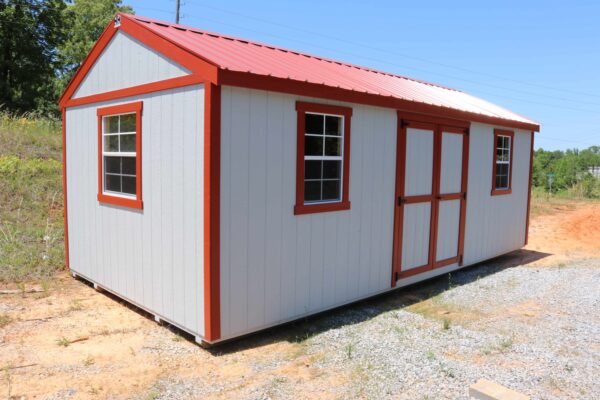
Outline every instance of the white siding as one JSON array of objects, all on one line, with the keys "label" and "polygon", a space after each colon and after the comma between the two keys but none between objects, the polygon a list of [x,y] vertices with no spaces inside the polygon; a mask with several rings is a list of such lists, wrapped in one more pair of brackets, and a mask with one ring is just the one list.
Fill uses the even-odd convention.
[{"label": "white siding", "polygon": [[296,182],[296,100],[332,103],[324,100],[303,98],[270,92],[224,87],[222,91],[221,219],[221,326],[223,339],[255,330],[386,290],[390,286],[395,179],[396,143],[396,111],[352,104],[350,183],[351,210],[296,216],[293,212]]},{"label": "white siding", "polygon": [[[71,270],[107,288],[121,296],[196,335],[204,335],[203,282],[203,114],[204,94],[202,86],[191,86],[125,99],[66,109],[69,244]],[[142,186],[144,207],[142,211],[101,204],[96,199],[98,186],[97,137],[97,107],[129,102],[143,100],[142,133]]]},{"label": "white siding", "polygon": [[96,61],[74,94],[73,98],[77,98],[162,80],[186,75],[191,72],[125,33],[118,31]]},{"label": "white siding", "polygon": [[506,195],[491,196],[492,184],[492,163],[494,151],[493,134],[494,127],[477,123],[472,123],[470,131],[469,170],[465,242],[464,263],[468,265],[500,255],[522,247],[524,243],[528,191],[531,132],[515,129],[512,180],[512,194]]}]

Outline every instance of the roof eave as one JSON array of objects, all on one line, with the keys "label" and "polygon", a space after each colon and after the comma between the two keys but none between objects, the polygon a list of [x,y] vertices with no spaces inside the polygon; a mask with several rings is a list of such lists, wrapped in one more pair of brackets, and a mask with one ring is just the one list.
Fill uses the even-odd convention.
[{"label": "roof eave", "polygon": [[247,72],[219,69],[219,84],[261,90],[267,90],[276,92],[348,102],[388,108],[410,112],[455,119],[464,121],[485,123],[505,127],[539,132],[540,128],[539,124],[496,117],[440,106],[398,98],[356,91],[308,82],[262,75]]}]

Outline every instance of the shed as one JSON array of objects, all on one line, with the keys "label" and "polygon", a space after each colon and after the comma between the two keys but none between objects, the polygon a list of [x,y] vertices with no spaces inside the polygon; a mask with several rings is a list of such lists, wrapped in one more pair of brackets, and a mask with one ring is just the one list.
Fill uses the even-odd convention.
[{"label": "shed", "polygon": [[289,50],[132,15],[118,14],[101,36],[59,100],[63,119],[66,261],[73,275],[81,277],[195,336],[200,343],[216,343],[402,287],[519,249],[527,243],[534,131],[539,131],[539,123],[460,91],[405,77]]}]

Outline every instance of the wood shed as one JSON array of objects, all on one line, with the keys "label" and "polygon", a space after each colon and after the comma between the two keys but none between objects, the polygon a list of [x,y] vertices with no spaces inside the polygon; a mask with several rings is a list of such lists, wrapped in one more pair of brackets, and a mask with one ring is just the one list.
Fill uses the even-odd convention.
[{"label": "wood shed", "polygon": [[201,344],[219,342],[402,287],[519,249],[527,242],[534,132],[539,131],[539,123],[460,91],[406,77],[267,45],[132,15],[118,14],[101,36],[59,100],[63,118],[66,260],[71,272],[194,335]]}]

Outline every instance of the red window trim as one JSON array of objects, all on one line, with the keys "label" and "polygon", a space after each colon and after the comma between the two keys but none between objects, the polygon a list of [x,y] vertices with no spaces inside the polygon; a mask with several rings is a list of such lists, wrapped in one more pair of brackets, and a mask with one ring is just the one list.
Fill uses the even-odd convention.
[{"label": "red window trim", "polygon": [[[494,129],[493,146],[493,154],[492,161],[493,165],[492,170],[492,187],[491,194],[492,196],[501,195],[507,195],[512,193],[512,174],[513,170],[514,136],[514,131],[505,130],[499,129]],[[497,136],[510,136],[510,149],[509,170],[509,174],[508,189],[496,189],[496,166]]]},{"label": "red window trim", "polygon": [[[143,102],[139,101],[119,105],[100,108],[97,109],[98,125],[98,193],[97,198],[100,203],[110,204],[135,209],[143,209],[142,192],[142,123],[141,117],[143,106]],[[127,113],[135,112],[136,116],[136,197],[135,199],[116,196],[103,193],[103,174],[102,145],[103,147],[102,136],[103,131],[102,122],[103,116]]]},{"label": "red window trim", "polygon": [[[297,119],[297,146],[296,191],[296,203],[294,209],[294,214],[299,215],[315,213],[348,210],[352,207],[349,198],[350,137],[352,109],[348,107],[312,103],[296,101]],[[308,112],[339,115],[344,117],[344,141],[343,156],[342,198],[340,202],[309,204],[304,204],[304,142],[305,114]]]}]

